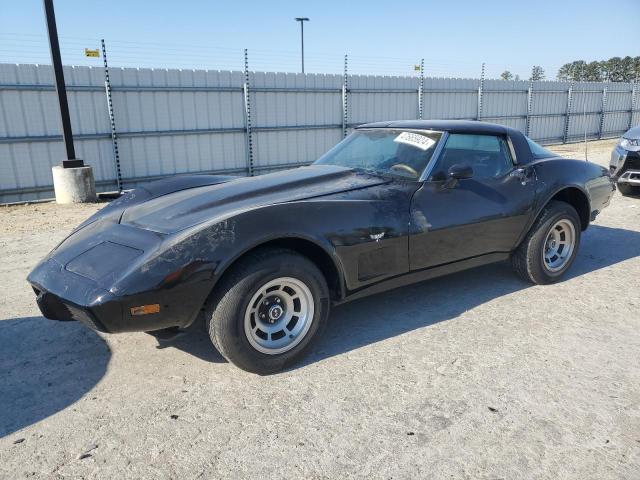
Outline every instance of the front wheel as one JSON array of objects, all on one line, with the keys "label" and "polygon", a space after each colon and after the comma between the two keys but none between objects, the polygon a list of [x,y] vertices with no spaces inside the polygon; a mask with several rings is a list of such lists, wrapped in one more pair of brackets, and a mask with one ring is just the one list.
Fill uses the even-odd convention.
[{"label": "front wheel", "polygon": [[577,213],[573,206],[561,201],[551,201],[543,210],[528,234],[512,256],[512,263],[515,270],[522,278],[536,284],[548,284],[557,281],[569,268],[575,259],[580,242],[581,230],[581,224]]},{"label": "front wheel", "polygon": [[205,313],[210,337],[214,345],[225,358],[244,370],[260,374],[270,374],[283,369],[301,358],[320,335],[327,321],[329,310],[329,297],[327,285],[323,275],[313,262],[295,252],[284,249],[264,249],[248,255],[240,260],[224,277]]}]

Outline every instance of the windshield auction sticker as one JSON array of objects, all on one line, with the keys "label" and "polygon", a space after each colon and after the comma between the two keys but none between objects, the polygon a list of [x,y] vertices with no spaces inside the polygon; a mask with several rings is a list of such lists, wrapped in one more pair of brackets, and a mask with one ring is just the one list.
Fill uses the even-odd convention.
[{"label": "windshield auction sticker", "polygon": [[401,132],[394,140],[394,142],[410,145],[425,151],[427,150],[435,144],[435,141],[428,137],[420,134],[409,132]]}]

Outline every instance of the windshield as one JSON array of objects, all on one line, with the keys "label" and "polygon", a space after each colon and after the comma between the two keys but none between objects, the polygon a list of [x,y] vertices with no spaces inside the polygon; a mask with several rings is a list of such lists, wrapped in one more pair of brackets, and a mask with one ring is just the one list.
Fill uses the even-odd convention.
[{"label": "windshield", "polygon": [[558,155],[544,148],[527,137],[525,137],[529,145],[532,154],[535,159],[540,159],[559,156]]},{"label": "windshield", "polygon": [[316,161],[315,164],[323,164],[336,165],[398,176],[417,181],[431,158],[442,133],[430,131],[412,131],[392,129],[370,129],[368,130],[357,130]]}]

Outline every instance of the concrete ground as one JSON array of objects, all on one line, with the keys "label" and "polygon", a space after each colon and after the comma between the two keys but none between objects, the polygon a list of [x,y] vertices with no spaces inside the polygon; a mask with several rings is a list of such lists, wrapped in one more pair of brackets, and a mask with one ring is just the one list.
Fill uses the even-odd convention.
[{"label": "concrete ground", "polygon": [[[352,478],[522,479],[640,479],[640,199],[615,196],[611,205],[585,233],[577,259],[565,281],[552,286],[532,286],[516,278],[507,263],[489,266],[364,299],[335,309],[325,338],[311,356],[291,371],[267,377],[250,375],[224,362],[203,333],[194,332],[173,342],[160,342],[145,333],[99,335],[79,324],[47,321],[39,315],[32,292],[24,280],[28,272],[67,232],[101,205],[58,206],[53,203],[0,208],[0,422],[0,478]],[[590,144],[590,159],[606,165],[613,141]],[[556,147],[580,159],[582,145]]]}]

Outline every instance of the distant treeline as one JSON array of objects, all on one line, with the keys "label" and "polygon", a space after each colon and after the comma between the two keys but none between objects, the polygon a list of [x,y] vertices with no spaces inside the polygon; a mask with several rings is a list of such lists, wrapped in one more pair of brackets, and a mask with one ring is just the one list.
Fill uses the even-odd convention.
[{"label": "distant treeline", "polygon": [[640,78],[640,56],[633,57],[628,56],[624,57],[613,57],[607,60],[587,62],[582,60],[575,61],[565,64],[558,70],[557,79],[567,81],[598,81],[621,82],[631,82]]}]

